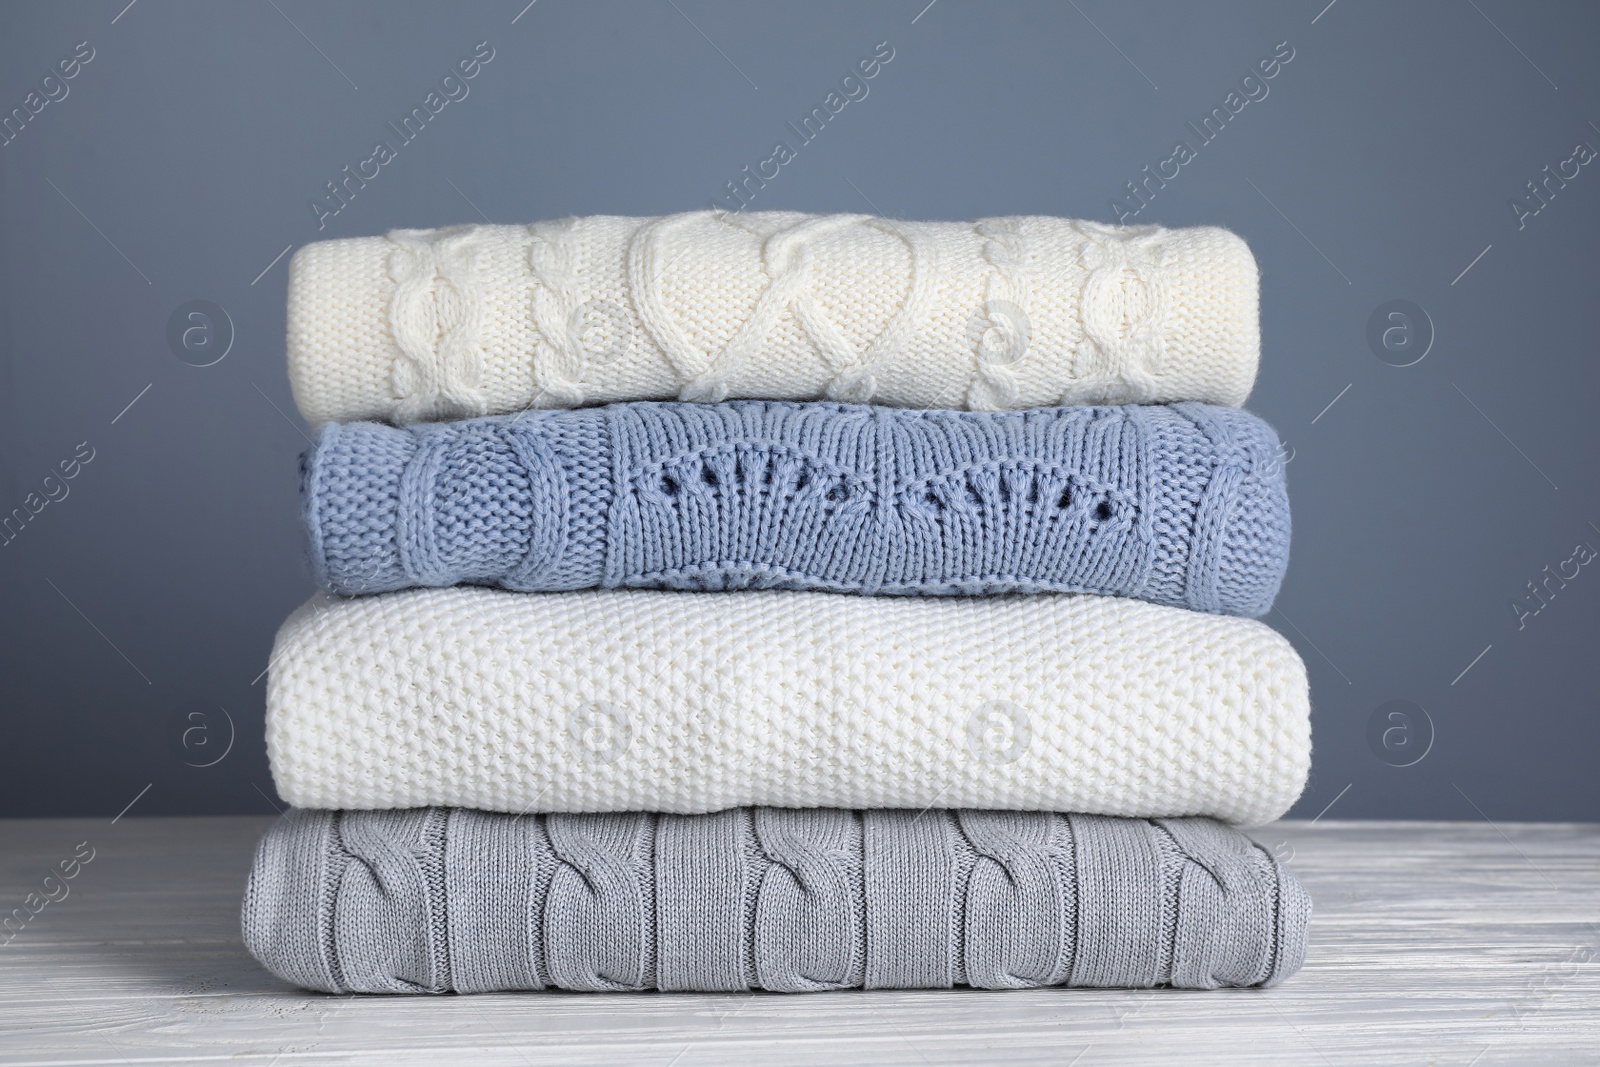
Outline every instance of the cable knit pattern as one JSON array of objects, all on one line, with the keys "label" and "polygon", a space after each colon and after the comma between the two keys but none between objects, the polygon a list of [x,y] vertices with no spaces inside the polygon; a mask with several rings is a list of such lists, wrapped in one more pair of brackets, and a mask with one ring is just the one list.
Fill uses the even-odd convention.
[{"label": "cable knit pattern", "polygon": [[1074,361],[1075,379],[1060,397],[1063,404],[1095,403],[1100,401],[1154,403],[1174,399],[1160,395],[1172,294],[1161,252],[1162,231],[1141,227],[1137,232],[1085,221],[1078,226],[1088,240],[1082,250],[1082,262],[1088,273],[1083,296],[1083,338]]},{"label": "cable knit pattern", "polygon": [[525,591],[625,586],[688,589],[785,588],[892,594],[1069,591],[1123,595],[1207,611],[1256,616],[1267,612],[1287,567],[1290,523],[1282,469],[1271,428],[1244,411],[1193,404],[1150,407],[1045,409],[1011,413],[913,412],[892,408],[746,401],[714,405],[640,403],[395,428],[372,423],[326,425],[304,464],[303,500],[315,571],[323,586],[344,595],[469,582]]},{"label": "cable knit pattern", "polygon": [[966,406],[974,410],[1002,410],[1016,407],[1021,392],[1012,366],[1026,356],[1031,339],[1032,325],[1026,309],[1029,287],[1023,274],[1026,263],[1026,249],[1017,219],[997,219],[977,224],[978,233],[984,238],[983,255],[994,270],[987,282],[987,297],[969,329],[976,358],[977,377],[968,393]]},{"label": "cable knit pattern", "polygon": [[[570,236],[573,221],[565,220],[529,226],[531,241],[528,257],[534,283],[532,294],[534,320],[539,329],[533,363],[536,384],[542,401],[552,406],[571,407],[584,403],[582,383],[591,359],[590,344],[586,342],[584,314],[588,296],[574,265]],[[593,355],[597,363],[614,354],[602,343]]]},{"label": "cable knit pattern", "polygon": [[319,595],[290,617],[278,634],[269,669],[266,738],[279,795],[302,808],[380,808],[444,805],[492,810],[709,812],[737,806],[919,808],[942,803],[984,809],[1053,810],[1132,816],[1204,815],[1253,824],[1281,816],[1303,789],[1309,763],[1309,700],[1304,667],[1287,641],[1261,623],[1110,597],[1063,594],[985,598],[844,597],[814,592],[752,591],[730,596],[619,589],[531,595],[457,586],[341,600]]},{"label": "cable knit pattern", "polygon": [[389,309],[389,327],[399,352],[393,362],[389,385],[398,400],[392,415],[400,423],[440,417],[483,414],[481,343],[484,295],[481,291],[477,241],[471,231],[456,228],[436,231],[400,230],[390,234],[389,266],[396,293]]},{"label": "cable knit pattern", "polygon": [[968,223],[904,222],[858,215],[696,212],[653,219],[599,216],[522,226],[472,226],[312,243],[297,252],[290,265],[287,338],[291,385],[309,422],[376,419],[399,423],[631,400],[791,399],[988,410],[1096,403],[1199,401],[1238,407],[1251,390],[1259,356],[1258,277],[1253,257],[1239,237],[1215,228],[1114,227],[1041,216],[997,218]]},{"label": "cable knit pattern", "polygon": [[1299,969],[1305,954],[1311,900],[1267,849],[1207,819],[1127,820],[1036,812],[736,809],[707,815],[512,815],[439,808],[381,813],[292,810],[269,830],[258,847],[241,914],[244,943],[270,970],[294,984],[331,993],[429,993],[551,989],[589,990],[806,991],[844,988],[1215,987],[1276,985]]}]

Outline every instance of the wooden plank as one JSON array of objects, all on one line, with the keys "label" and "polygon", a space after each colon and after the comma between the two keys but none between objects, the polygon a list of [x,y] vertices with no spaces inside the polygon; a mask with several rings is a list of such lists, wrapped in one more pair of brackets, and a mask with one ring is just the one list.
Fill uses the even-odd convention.
[{"label": "wooden plank", "polygon": [[614,1064],[872,1063],[876,1066],[987,1062],[1066,1064],[1185,1062],[1419,1064],[1597,1063],[1600,1051],[1600,826],[1552,824],[1285,822],[1255,832],[1258,839],[1288,856],[1316,902],[1311,956],[1303,972],[1278,989],[1209,992],[1071,990],[835,993],[810,995],[513,994],[425,998],[324,996],[299,992],[265,973],[242,948],[237,927],[240,894],[255,839],[271,820],[256,818],[127,819],[119,820],[19,820],[0,823],[0,912],[38,891],[49,868],[87,841],[95,852],[59,901],[45,905],[0,952],[0,1063],[64,1065],[172,1062],[349,1063]]}]

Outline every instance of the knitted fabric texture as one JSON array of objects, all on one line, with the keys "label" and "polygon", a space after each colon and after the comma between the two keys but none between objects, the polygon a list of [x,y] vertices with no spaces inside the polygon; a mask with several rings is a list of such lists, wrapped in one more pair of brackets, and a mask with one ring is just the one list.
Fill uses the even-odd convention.
[{"label": "knitted fabric texture", "polygon": [[328,992],[423,993],[559,989],[805,992],[844,988],[1172,987],[1194,989],[1275,984],[1297,971],[1305,956],[1310,900],[1296,879],[1268,852],[1238,832],[1204,819],[1129,820],[1035,812],[738,809],[706,815],[497,815],[457,808],[383,812],[291,811],[268,831],[257,850],[241,916],[245,944],[272,972],[297,985]]},{"label": "knitted fabric texture", "polygon": [[518,226],[470,226],[313,243],[294,255],[289,271],[287,341],[290,381],[308,422],[374,419],[403,423],[632,400],[789,399],[986,410],[1099,403],[1202,401],[1238,407],[1251,390],[1259,357],[1258,271],[1245,242],[1225,230],[1111,226],[1046,217],[1007,217],[968,222],[903,222],[868,216],[697,212],[659,218],[587,217]]},{"label": "knitted fabric texture", "polygon": [[1201,815],[1254,824],[1281,816],[1304,787],[1309,765],[1309,698],[1304,667],[1288,642],[1262,623],[1118,598],[1070,594],[994,597],[848,597],[816,592],[760,591],[714,594],[615,589],[532,595],[463,586],[340,600],[319,595],[291,616],[277,636],[269,671],[266,736],[274,779],[281,797],[297,807],[373,809],[444,805],[503,811],[643,811],[699,813],[744,806],[920,809],[937,805],[1151,817]]},{"label": "knitted fabric texture", "polygon": [[1054,409],[1001,413],[919,412],[879,407],[744,401],[713,405],[643,403],[392,428],[373,423],[326,425],[304,463],[303,499],[314,567],[321,582],[335,593],[354,594],[469,582],[527,591],[627,586],[684,589],[788,588],[881,593],[1093,592],[1130,596],[1192,609],[1255,616],[1268,611],[1287,567],[1290,522],[1276,435],[1244,411],[1196,404]]}]

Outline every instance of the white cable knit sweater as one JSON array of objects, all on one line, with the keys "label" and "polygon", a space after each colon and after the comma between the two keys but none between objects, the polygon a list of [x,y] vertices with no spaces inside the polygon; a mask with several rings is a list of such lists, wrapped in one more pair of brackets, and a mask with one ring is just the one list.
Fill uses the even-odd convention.
[{"label": "white cable knit sweater", "polygon": [[1251,252],[1239,237],[1216,228],[1117,227],[1049,217],[1003,217],[968,223],[906,222],[856,215],[698,212],[659,218],[600,216],[516,226],[473,226],[314,243],[299,250],[291,262],[288,293],[288,358],[295,398],[307,421],[381,419],[402,423],[629,400],[818,399],[909,407],[996,410],[1069,404],[1198,401],[1238,407],[1253,385],[1259,355],[1258,274]]},{"label": "white cable knit sweater", "polygon": [[1301,793],[1309,768],[1309,699],[1304,667],[1287,641],[1260,623],[1116,598],[1054,594],[992,598],[877,598],[801,592],[697,593],[611,590],[534,595],[458,586],[340,600],[319,596],[293,614],[276,637],[268,690],[267,743],[278,793],[295,807],[373,809],[441,805],[516,812],[652,811],[695,814],[738,806],[1053,810],[1124,816],[1204,815],[1246,824],[1280,816]]}]

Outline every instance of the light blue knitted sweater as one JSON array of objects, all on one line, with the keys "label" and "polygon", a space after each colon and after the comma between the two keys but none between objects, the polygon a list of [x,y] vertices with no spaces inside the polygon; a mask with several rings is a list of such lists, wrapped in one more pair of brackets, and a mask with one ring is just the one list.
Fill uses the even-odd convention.
[{"label": "light blue knitted sweater", "polygon": [[327,424],[302,462],[304,512],[317,578],[331,590],[345,595],[472,582],[525,591],[615,587],[691,589],[788,588],[883,594],[973,594],[1068,591],[1121,595],[1199,610],[1255,616],[1268,611],[1287,567],[1290,521],[1276,434],[1244,411],[1205,405],[1075,407],[996,413],[927,411],[838,404],[746,401],[721,404],[635,403],[393,428],[375,423]]}]

